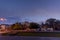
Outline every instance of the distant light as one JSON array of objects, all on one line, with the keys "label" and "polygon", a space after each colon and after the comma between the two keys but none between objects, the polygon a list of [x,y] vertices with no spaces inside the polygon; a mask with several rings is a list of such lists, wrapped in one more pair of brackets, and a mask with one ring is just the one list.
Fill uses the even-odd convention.
[{"label": "distant light", "polygon": [[5,21],[7,19],[3,18],[0,18],[0,21]]}]

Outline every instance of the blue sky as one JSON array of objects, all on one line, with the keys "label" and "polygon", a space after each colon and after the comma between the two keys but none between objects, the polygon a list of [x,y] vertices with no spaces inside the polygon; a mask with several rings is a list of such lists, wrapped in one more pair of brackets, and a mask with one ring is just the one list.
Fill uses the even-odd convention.
[{"label": "blue sky", "polygon": [[60,0],[0,0],[0,17],[13,17],[26,18],[27,20],[30,19],[28,20],[39,22],[40,21],[44,21],[49,18],[53,18],[60,19]]}]

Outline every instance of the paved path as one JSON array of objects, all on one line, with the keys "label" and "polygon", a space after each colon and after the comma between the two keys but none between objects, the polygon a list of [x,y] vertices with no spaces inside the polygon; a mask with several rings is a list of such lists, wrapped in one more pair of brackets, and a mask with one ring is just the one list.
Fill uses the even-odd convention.
[{"label": "paved path", "polygon": [[60,38],[58,37],[40,37],[28,36],[0,36],[0,40],[60,40]]}]

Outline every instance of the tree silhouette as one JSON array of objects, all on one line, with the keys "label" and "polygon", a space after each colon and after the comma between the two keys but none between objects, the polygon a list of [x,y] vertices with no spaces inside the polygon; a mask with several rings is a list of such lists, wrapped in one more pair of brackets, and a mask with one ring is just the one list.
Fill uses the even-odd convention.
[{"label": "tree silhouette", "polygon": [[40,27],[40,25],[36,23],[32,23],[34,22],[30,23],[30,28],[32,29],[36,29]]},{"label": "tree silhouette", "polygon": [[12,25],[11,24],[11,29],[15,30],[19,30],[23,28],[22,27],[21,23],[17,23],[19,22],[16,23]]},{"label": "tree silhouette", "polygon": [[48,19],[47,19],[45,24],[50,25],[47,27],[50,27],[51,29],[51,27],[55,29],[55,27],[56,19],[52,18]]},{"label": "tree silhouette", "polygon": [[56,20],[55,24],[55,28],[56,30],[60,30],[60,20]]}]

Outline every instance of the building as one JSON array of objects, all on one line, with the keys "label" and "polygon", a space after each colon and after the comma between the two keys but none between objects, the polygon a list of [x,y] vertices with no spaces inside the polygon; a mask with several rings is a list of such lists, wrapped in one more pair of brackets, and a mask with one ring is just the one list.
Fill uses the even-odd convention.
[{"label": "building", "polygon": [[0,31],[6,31],[9,26],[8,24],[1,24],[0,27]]}]

